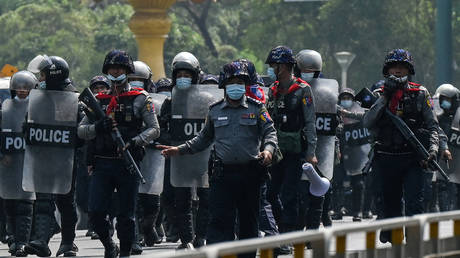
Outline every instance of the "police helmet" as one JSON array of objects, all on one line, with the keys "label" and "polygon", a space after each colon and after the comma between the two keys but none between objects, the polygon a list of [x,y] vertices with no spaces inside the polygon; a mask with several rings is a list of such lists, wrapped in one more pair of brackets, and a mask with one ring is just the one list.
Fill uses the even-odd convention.
[{"label": "police helmet", "polygon": [[14,74],[11,78],[9,83],[9,87],[11,94],[12,98],[16,95],[15,91],[18,90],[25,90],[29,91],[37,87],[38,83],[38,81],[35,75],[29,71],[19,71]]},{"label": "police helmet", "polygon": [[52,88],[58,85],[66,84],[70,84],[69,73],[69,67],[67,62],[62,58],[58,56],[53,56],[49,57],[46,55],[38,55],[30,62],[28,66],[28,70],[33,73],[38,73],[43,72],[46,77],[45,81],[48,88]]},{"label": "police helmet", "polygon": [[215,75],[211,74],[207,74],[205,75],[201,78],[201,82],[199,83],[204,84],[218,84],[219,80],[218,82],[218,77]]},{"label": "police helmet", "polygon": [[301,51],[296,55],[295,60],[296,58],[297,67],[301,70],[306,69],[311,70],[317,72],[321,72],[322,68],[322,59],[321,54],[314,50],[310,50],[306,49]]},{"label": "police helmet", "polygon": [[230,78],[234,77],[238,77],[244,80],[246,85],[250,85],[251,83],[247,63],[238,61],[234,61],[232,62],[227,64],[223,66],[221,73],[220,71],[219,82],[219,88],[224,88],[225,85]]},{"label": "police helmet", "polygon": [[133,63],[135,68],[134,73],[129,74],[128,77],[130,79],[137,78],[145,80],[150,80],[153,74],[149,66],[145,63],[141,61],[134,61]]},{"label": "police helmet", "polygon": [[97,85],[104,85],[108,90],[111,86],[111,82],[106,76],[102,75],[96,75],[98,76],[94,76],[90,81],[90,86],[89,86],[91,90]]},{"label": "police helmet", "polygon": [[343,89],[342,89],[338,97],[339,101],[341,98],[341,97],[348,94],[348,95],[352,96],[353,100],[355,96],[355,91],[353,89],[349,88],[345,88]]},{"label": "police helmet", "polygon": [[199,74],[201,70],[199,61],[198,60],[194,55],[188,52],[179,52],[173,59],[171,67],[172,67],[172,85],[176,85],[176,75],[179,70],[187,70],[191,72],[192,76],[192,84],[196,84],[198,81]]},{"label": "police helmet", "polygon": [[437,98],[435,97],[440,98],[438,97],[443,96],[454,99],[458,98],[460,95],[460,90],[455,87],[451,84],[442,84],[436,89],[434,97]]},{"label": "police helmet", "polygon": [[293,56],[293,53],[291,49],[285,46],[277,46],[271,50],[265,62],[267,64],[277,63],[278,64],[294,64],[297,62],[296,61]]},{"label": "police helmet", "polygon": [[409,70],[409,74],[411,75],[415,75],[414,63],[413,62],[412,56],[409,51],[402,49],[395,49],[391,51],[386,55],[382,72],[383,72],[383,75],[387,76],[389,68],[393,65],[399,63],[406,65]]},{"label": "police helmet", "polygon": [[167,78],[160,78],[155,84],[156,88],[156,92],[167,91],[171,91],[172,89],[172,83],[171,79]]},{"label": "police helmet", "polygon": [[126,51],[122,50],[111,50],[106,56],[103,64],[102,71],[106,75],[110,66],[113,66],[118,65],[123,67],[127,70],[127,74],[132,74],[136,71],[135,70],[134,64],[132,58]]}]

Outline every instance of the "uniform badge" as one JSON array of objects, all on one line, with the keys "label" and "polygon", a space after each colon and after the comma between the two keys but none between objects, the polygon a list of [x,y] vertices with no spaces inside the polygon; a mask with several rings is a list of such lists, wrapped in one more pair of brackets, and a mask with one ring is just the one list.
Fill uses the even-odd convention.
[{"label": "uniform badge", "polygon": [[428,107],[433,108],[433,106],[432,99],[429,97],[426,98],[426,102],[428,106]]},{"label": "uniform badge", "polygon": [[305,106],[309,106],[311,105],[313,101],[311,96],[306,96],[306,97],[302,99],[302,101]]},{"label": "uniform badge", "polygon": [[272,120],[268,112],[266,111],[264,112],[260,115],[260,118],[265,122],[269,121],[271,122]]}]

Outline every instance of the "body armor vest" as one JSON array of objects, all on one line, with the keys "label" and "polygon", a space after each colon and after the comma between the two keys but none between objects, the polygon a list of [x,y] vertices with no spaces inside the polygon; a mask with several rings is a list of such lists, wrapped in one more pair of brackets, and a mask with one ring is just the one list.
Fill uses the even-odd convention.
[{"label": "body armor vest", "polygon": [[[117,122],[117,126],[125,142],[126,142],[138,135],[141,131],[143,121],[141,117],[136,117],[134,113],[134,100],[138,95],[133,95],[129,96],[119,96],[116,107],[112,110],[112,114],[108,114]],[[97,136],[95,140],[95,155],[98,155],[106,157],[118,157],[117,144],[112,138],[111,134],[104,134],[106,135]],[[143,147],[135,146],[130,148],[131,153],[136,161],[142,160]],[[110,102],[110,98],[98,98],[103,110],[106,111]]]}]

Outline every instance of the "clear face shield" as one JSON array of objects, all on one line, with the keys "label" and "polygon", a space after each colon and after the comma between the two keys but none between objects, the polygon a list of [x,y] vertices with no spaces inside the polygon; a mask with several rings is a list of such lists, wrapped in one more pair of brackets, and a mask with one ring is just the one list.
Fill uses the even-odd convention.
[{"label": "clear face shield", "polygon": [[46,55],[38,55],[30,61],[28,65],[27,70],[35,74],[37,74],[41,72],[44,68],[48,66],[52,66],[53,64],[50,58]]}]

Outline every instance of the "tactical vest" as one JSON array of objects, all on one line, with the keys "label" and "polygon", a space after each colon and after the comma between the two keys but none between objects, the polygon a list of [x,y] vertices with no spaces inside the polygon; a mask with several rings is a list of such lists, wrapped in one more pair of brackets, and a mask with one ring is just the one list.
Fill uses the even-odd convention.
[{"label": "tactical vest", "polygon": [[[426,100],[422,89],[415,89],[413,90],[405,91],[403,96],[399,103],[396,113],[410,128],[425,147],[429,147],[429,131],[427,130],[423,120],[423,115],[422,111],[424,103]],[[384,151],[393,152],[413,152],[412,148],[392,122],[388,116],[384,115],[382,117],[382,125],[379,129],[379,133],[376,138],[376,139],[379,144],[379,148]]]},{"label": "tactical vest", "polygon": [[276,94],[276,85],[269,91],[269,100],[267,103],[267,108],[274,122],[274,125],[277,130],[278,141],[280,150],[284,153],[286,152],[299,153],[306,148],[305,142],[303,139],[302,129],[305,125],[302,102],[306,95],[304,89],[299,84],[298,80],[289,88],[294,87],[290,92],[284,95],[280,94]]},{"label": "tactical vest", "polygon": [[[134,113],[134,99],[140,95],[132,95],[130,96],[119,96],[116,107],[112,110],[113,114],[112,116],[118,124],[117,126],[125,142],[126,142],[138,135],[141,131],[143,122],[142,117],[136,117]],[[118,157],[117,144],[112,138],[111,134],[98,135],[95,140],[94,153],[96,155],[107,157]],[[133,158],[137,161],[141,160],[143,155],[143,148],[138,146],[131,149],[130,148]],[[101,98],[97,96],[105,113],[110,102],[111,98]]]}]

